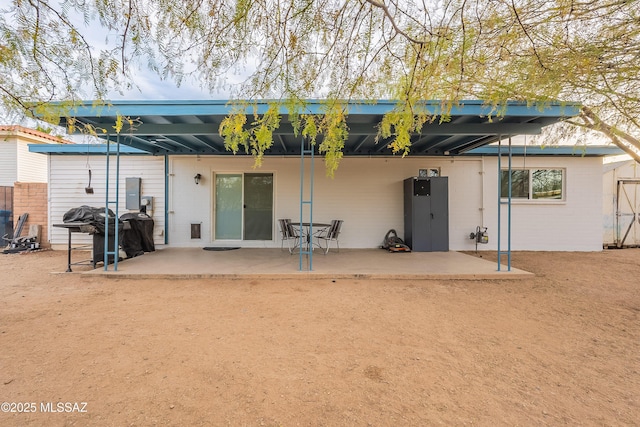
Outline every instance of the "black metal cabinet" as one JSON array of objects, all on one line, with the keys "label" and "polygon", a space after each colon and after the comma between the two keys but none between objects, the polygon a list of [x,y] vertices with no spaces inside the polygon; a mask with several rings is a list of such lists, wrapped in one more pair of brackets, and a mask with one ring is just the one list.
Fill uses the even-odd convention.
[{"label": "black metal cabinet", "polygon": [[415,252],[449,251],[449,240],[448,177],[437,177],[421,178],[414,177],[404,180],[404,242]]}]

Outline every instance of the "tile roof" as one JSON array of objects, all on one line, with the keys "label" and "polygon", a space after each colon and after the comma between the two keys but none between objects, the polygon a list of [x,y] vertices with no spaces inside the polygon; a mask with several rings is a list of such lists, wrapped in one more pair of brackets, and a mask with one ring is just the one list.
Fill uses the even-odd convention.
[{"label": "tile roof", "polygon": [[22,126],[18,125],[0,125],[0,132],[5,133],[11,135],[25,134],[30,136],[39,138],[51,141],[56,143],[63,144],[73,144],[73,142],[66,140],[61,137],[56,136],[40,131]]}]

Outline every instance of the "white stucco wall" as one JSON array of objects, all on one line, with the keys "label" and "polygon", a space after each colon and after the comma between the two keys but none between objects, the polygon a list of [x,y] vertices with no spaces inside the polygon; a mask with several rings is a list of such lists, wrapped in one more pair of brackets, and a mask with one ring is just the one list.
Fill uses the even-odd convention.
[{"label": "white stucco wall", "polygon": [[[332,219],[344,219],[340,243],[342,247],[361,248],[377,247],[389,229],[395,228],[399,234],[403,234],[403,197],[402,182],[405,178],[417,175],[419,168],[442,167],[442,174],[452,176],[454,170],[464,170],[464,165],[481,162],[460,160],[455,164],[447,160],[437,159],[422,159],[350,158],[344,159],[334,179],[326,177],[322,158],[315,159],[314,206],[314,221],[328,222]],[[253,160],[245,157],[202,158],[174,156],[170,161],[170,206],[169,235],[171,244],[181,246],[198,246],[211,243],[213,214],[213,177],[215,172],[253,172]],[[299,218],[300,206],[300,160],[296,158],[267,158],[258,172],[274,172],[275,197],[273,235],[278,238],[277,218]],[[467,205],[468,199],[457,198],[451,202],[456,209],[451,211],[452,230],[460,235],[472,231],[460,229],[458,215],[468,216],[468,212],[457,207]],[[193,241],[190,237],[190,226],[191,222],[202,223],[202,239]],[[265,247],[280,247],[280,240],[269,241],[243,242],[244,246]],[[200,185],[195,185],[193,177],[198,172],[206,178]],[[479,219],[481,214],[478,210],[475,216]],[[470,191],[469,200],[475,196]]]},{"label": "white stucco wall", "polygon": [[[512,250],[598,251],[602,249],[602,175],[597,172],[602,170],[602,157],[553,157],[532,156],[525,158],[514,158],[512,167],[565,169],[565,181],[564,185],[565,197],[564,201],[514,201],[512,205]],[[490,201],[486,212],[490,222],[495,225],[489,229],[495,244],[497,235],[497,174],[488,172],[484,196]],[[502,215],[503,223],[501,250],[506,250],[507,246],[506,231],[507,207],[502,205]],[[497,167],[497,158],[486,158],[487,171],[495,171]]]},{"label": "white stucco wall", "polygon": [[[404,237],[402,180],[417,175],[419,169],[440,168],[442,176],[449,176],[449,241],[451,250],[474,250],[475,244],[468,236],[479,226],[488,227],[490,242],[486,245],[479,245],[479,250],[495,250],[497,246],[497,161],[495,157],[473,158],[344,158],[334,179],[326,177],[322,158],[315,159],[314,221],[328,222],[332,219],[344,219],[340,243],[343,248],[376,248],[390,228],[394,228]],[[266,158],[261,168],[253,169],[253,159],[245,156],[173,156],[169,160],[168,239],[171,246],[196,247],[230,242],[217,242],[212,239],[214,180],[214,173],[270,172],[274,174],[274,203],[273,240],[231,242],[246,247],[280,247],[277,218],[298,219],[300,210],[300,158]],[[511,250],[597,251],[602,249],[603,223],[603,196],[602,159],[597,157],[532,157],[513,159],[513,168],[562,168],[565,172],[565,198],[561,201],[513,201]],[[91,155],[87,168],[87,156],[44,156],[50,160],[49,187],[49,232],[52,244],[66,244],[66,230],[50,226],[61,221],[66,210],[83,205],[104,207],[105,157]],[[120,214],[125,212],[125,177],[142,177],[142,194],[154,196],[155,239],[157,244],[164,243],[164,158],[148,156],[122,156],[120,175]],[[507,249],[507,207],[502,205],[502,251]],[[191,223],[201,223],[202,239],[191,239],[190,227]],[[88,166],[92,171],[94,194],[86,195],[84,190],[88,183]],[[115,162],[111,161],[110,181],[115,183]],[[195,185],[193,177],[198,173],[203,177],[199,185]],[[74,236],[78,242],[90,237]],[[109,191],[114,195],[114,185]]]},{"label": "white stucco wall", "polygon": [[[315,159],[314,220],[326,222],[336,218],[344,220],[340,244],[346,248],[373,248],[378,246],[389,229],[394,228],[403,236],[403,203],[402,180],[417,175],[419,168],[440,168],[442,176],[449,176],[449,233],[451,250],[474,250],[475,244],[468,236],[479,226],[487,226],[491,241],[478,249],[497,249],[497,159],[493,157],[480,158],[344,158],[334,179],[326,178],[322,158]],[[539,201],[513,202],[511,250],[531,250],[594,251],[602,249],[602,158],[529,157],[525,159],[514,159],[514,167],[561,168],[565,170],[565,199],[561,201]],[[212,244],[213,204],[213,178],[215,172],[253,172],[253,159],[245,157],[190,157],[175,156],[170,159],[169,218],[169,244],[177,246],[202,246]],[[247,247],[280,247],[277,218],[300,218],[300,160],[296,158],[269,158],[257,172],[274,172],[274,241],[234,242]],[[190,223],[202,223],[202,239],[190,239]],[[503,207],[503,229],[502,250],[507,248],[506,228],[507,218],[506,207]],[[196,186],[193,177],[198,172],[205,178]]]},{"label": "white stucco wall", "polygon": [[[54,155],[48,156],[40,155],[50,161],[49,186],[49,236],[52,245],[66,245],[68,236],[66,229],[51,226],[63,222],[63,215],[70,209],[84,205],[99,207],[105,207],[106,160],[104,156],[96,156]],[[119,216],[126,212],[126,200],[125,177],[139,177],[143,180],[141,184],[142,196],[154,196],[154,208],[151,213],[154,220],[154,241],[158,244],[164,243],[165,203],[164,180],[164,157],[132,156],[122,155],[120,159]],[[114,155],[110,159],[109,175],[110,186],[109,190],[110,200],[115,200],[116,164]],[[82,233],[78,233],[73,236],[74,243],[91,243],[91,236]],[[89,167],[92,172],[91,186],[94,190],[94,194],[86,194],[85,189],[89,183]],[[115,211],[115,204],[108,207]]]}]

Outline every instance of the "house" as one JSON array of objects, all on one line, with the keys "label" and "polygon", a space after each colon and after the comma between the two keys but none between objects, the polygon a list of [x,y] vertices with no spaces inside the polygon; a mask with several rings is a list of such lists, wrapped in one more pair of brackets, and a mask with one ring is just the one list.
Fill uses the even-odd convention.
[{"label": "house", "polygon": [[69,143],[61,138],[46,133],[20,126],[0,126],[0,237],[6,235],[13,236],[14,224],[22,213],[29,213],[28,219],[24,226],[22,235],[26,234],[32,224],[41,225],[41,244],[46,247],[48,240],[48,212],[47,208],[48,192],[48,159],[42,156],[29,151],[28,144],[38,144],[53,145]]},{"label": "house", "polygon": [[[229,244],[247,247],[280,247],[276,217],[296,218],[300,210],[300,159],[267,157],[261,169],[253,169],[253,159],[248,156],[233,157],[225,156],[152,156],[127,147],[120,157],[120,206],[126,207],[126,178],[141,178],[142,195],[152,197],[152,208],[148,212],[155,221],[154,239],[156,243],[182,247],[200,247],[215,244]],[[322,158],[315,157],[314,202],[314,218],[328,219],[343,218],[344,227],[340,243],[345,248],[378,248],[388,229],[404,230],[403,180],[419,175],[421,170],[436,171],[449,179],[449,249],[454,250],[473,250],[476,242],[468,237],[479,227],[488,227],[489,243],[480,245],[479,249],[496,250],[498,199],[497,147],[489,146],[455,158],[423,157],[345,158],[333,179],[325,175]],[[595,147],[579,153],[569,147],[527,147],[527,154],[519,147],[514,147],[512,166],[515,173],[528,172],[527,183],[519,182],[518,191],[512,195],[512,250],[531,250],[596,251],[602,249],[602,160],[605,155],[618,153],[615,149]],[[84,145],[55,147],[46,145],[30,147],[35,152],[49,154],[50,212],[50,224],[61,221],[65,211],[80,205],[104,206],[106,177],[104,152],[98,152],[99,146],[89,146],[93,151],[88,156]],[[219,195],[230,180],[244,181],[245,198],[253,185],[262,190],[265,186],[273,192],[273,204],[269,217],[274,219],[264,239],[216,238],[220,231],[216,229],[216,205],[223,203]],[[546,171],[555,175],[558,190],[549,198],[534,198],[531,186],[536,186],[535,177]],[[50,228],[51,244],[61,246],[66,244],[66,230]],[[92,171],[94,193],[86,194],[89,166]],[[194,223],[200,230],[199,238],[191,234]],[[115,163],[111,161],[111,175],[115,176]],[[196,185],[194,178],[198,174],[202,177]],[[505,218],[507,206],[501,205]],[[110,192],[115,193],[113,181]]]},{"label": "house", "polygon": [[[319,221],[344,220],[339,246],[346,248],[377,248],[389,229],[397,230],[402,238],[405,230],[404,184],[407,179],[424,175],[447,177],[446,237],[449,250],[498,250],[498,234],[502,250],[598,251],[602,249],[602,156],[619,153],[618,149],[592,148],[585,151],[567,148],[512,147],[511,169],[512,187],[510,204],[508,196],[508,135],[538,133],[541,128],[576,112],[569,106],[552,106],[544,111],[515,102],[509,105],[502,120],[492,119],[481,101],[471,101],[453,110],[450,122],[430,124],[413,138],[412,153],[405,158],[392,154],[385,141],[375,143],[376,125],[393,104],[382,100],[374,104],[349,105],[349,139],[345,144],[345,155],[334,177],[326,176],[323,157],[310,153],[284,120],[281,129],[260,168],[255,168],[253,156],[241,153],[234,155],[225,150],[217,129],[221,119],[230,111],[226,101],[121,101],[96,112],[94,107],[78,108],[74,118],[107,128],[117,115],[140,117],[141,124],[132,132],[108,135],[110,145],[65,147],[31,146],[31,151],[49,155],[50,223],[60,222],[65,211],[79,205],[105,206],[106,198],[104,188],[108,187],[113,201],[118,181],[118,213],[126,212],[127,178],[140,182],[139,195],[152,202],[150,212],[155,222],[155,243],[181,247],[230,246],[276,248],[282,244],[277,218],[287,218]],[[49,227],[52,245],[65,245],[66,231]],[[488,243],[478,245],[469,235],[487,227]],[[84,193],[89,169],[93,173],[94,194]],[[487,145],[501,139],[501,147]],[[320,103],[310,102],[311,108],[319,108]]]}]

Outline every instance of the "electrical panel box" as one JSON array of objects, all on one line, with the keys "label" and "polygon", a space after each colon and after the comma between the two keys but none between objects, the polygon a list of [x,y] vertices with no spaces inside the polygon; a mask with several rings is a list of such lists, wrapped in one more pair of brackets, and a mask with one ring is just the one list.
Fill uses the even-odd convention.
[{"label": "electrical panel box", "polygon": [[141,205],[141,178],[138,177],[132,178],[127,177],[126,180],[126,210],[139,210]]}]

